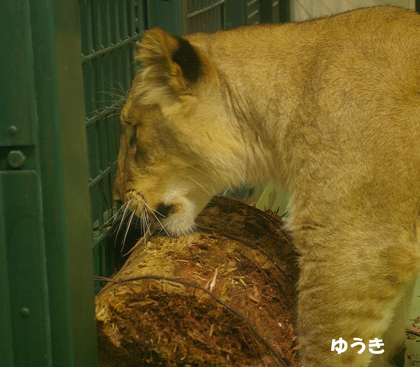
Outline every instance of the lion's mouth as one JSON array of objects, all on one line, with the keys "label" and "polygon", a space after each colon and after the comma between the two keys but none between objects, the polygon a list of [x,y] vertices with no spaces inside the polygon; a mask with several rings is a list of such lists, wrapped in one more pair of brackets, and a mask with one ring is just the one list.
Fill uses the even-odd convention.
[{"label": "lion's mouth", "polygon": [[166,218],[175,212],[175,205],[171,204],[165,204],[163,201],[155,205],[147,201],[144,196],[135,190],[131,190],[126,193],[125,198],[123,205],[127,206],[128,209],[136,215],[139,216],[142,214],[146,213],[153,216],[157,216],[157,219],[162,218]]},{"label": "lion's mouth", "polygon": [[160,230],[171,236],[179,236],[192,231],[195,227],[194,220],[199,211],[194,202],[180,195],[177,196],[171,195],[166,196],[167,203],[162,200],[155,202],[150,202],[140,193],[136,190],[130,190],[125,192],[122,209],[123,215],[128,217],[130,222],[134,220],[135,217],[139,218],[145,227]]},{"label": "lion's mouth", "polygon": [[166,223],[170,217],[172,223],[173,221],[172,216],[176,216],[178,204],[166,204],[162,201],[156,205],[148,202],[143,195],[136,190],[130,190],[125,193],[124,197],[123,208],[126,207],[123,211],[123,215],[129,217],[131,222],[134,217],[140,218],[141,221],[145,223],[146,227],[151,228],[159,228],[168,234]]},{"label": "lion's mouth", "polygon": [[157,214],[165,218],[169,217],[169,215],[173,214],[175,211],[175,205],[172,204],[168,205],[162,202],[160,203],[159,203],[156,210],[156,214]]}]

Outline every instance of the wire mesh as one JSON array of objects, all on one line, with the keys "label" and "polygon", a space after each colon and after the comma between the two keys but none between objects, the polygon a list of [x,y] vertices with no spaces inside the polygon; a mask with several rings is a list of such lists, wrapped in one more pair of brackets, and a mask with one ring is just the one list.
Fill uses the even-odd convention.
[{"label": "wire mesh", "polygon": [[90,173],[90,180],[89,185],[94,236],[95,272],[99,274],[108,274],[113,271],[113,258],[106,240],[109,233],[107,222],[115,213],[115,207],[112,196],[112,187],[116,172],[116,162],[118,151],[120,130],[119,123],[119,111],[123,104],[135,74],[135,66],[133,59],[135,41],[139,39],[146,26],[145,1],[125,0],[81,0],[79,3],[82,28],[82,62],[83,68],[86,117]]},{"label": "wire mesh", "polygon": [[207,32],[211,33],[219,30],[224,29],[225,19],[224,10],[225,0],[187,0],[187,9],[188,13],[187,17],[188,23],[188,33],[201,32]]},{"label": "wire mesh", "polygon": [[247,3],[247,24],[250,25],[255,25],[260,23],[260,0],[248,0]]}]

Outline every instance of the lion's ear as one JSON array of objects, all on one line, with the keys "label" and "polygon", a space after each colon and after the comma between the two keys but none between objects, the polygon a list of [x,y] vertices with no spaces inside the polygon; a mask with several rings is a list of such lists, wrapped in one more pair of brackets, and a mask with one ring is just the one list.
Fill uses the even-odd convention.
[{"label": "lion's ear", "polygon": [[137,43],[138,52],[137,59],[143,64],[142,79],[145,82],[149,82],[158,88],[166,87],[171,89],[172,93],[181,94],[189,93],[192,86],[197,82],[201,75],[203,66],[199,55],[196,49],[184,38],[172,36],[158,28],[153,28],[144,35],[141,41]]}]

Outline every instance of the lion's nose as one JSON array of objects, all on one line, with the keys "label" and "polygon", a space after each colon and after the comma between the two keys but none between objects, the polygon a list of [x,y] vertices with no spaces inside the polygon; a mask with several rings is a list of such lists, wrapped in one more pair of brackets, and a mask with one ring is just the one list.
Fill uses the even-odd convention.
[{"label": "lion's nose", "polygon": [[120,194],[120,192],[116,186],[114,184],[113,193],[113,197],[114,201],[119,202],[123,203],[122,202],[122,198]]},{"label": "lion's nose", "polygon": [[123,201],[118,199],[114,199],[116,204],[120,206],[123,205]]},{"label": "lion's nose", "polygon": [[120,193],[120,191],[117,185],[117,179],[114,184],[113,191],[113,197],[115,201],[123,203],[122,202],[122,197]]},{"label": "lion's nose", "polygon": [[115,201],[123,202],[122,201],[122,197],[121,192],[122,192],[121,188],[122,184],[122,178],[120,173],[118,169],[117,171],[113,188],[113,197]]}]

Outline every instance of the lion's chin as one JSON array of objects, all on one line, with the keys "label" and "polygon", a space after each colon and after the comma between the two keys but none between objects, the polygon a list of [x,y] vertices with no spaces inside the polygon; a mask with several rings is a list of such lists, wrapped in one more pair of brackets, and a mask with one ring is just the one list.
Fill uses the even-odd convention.
[{"label": "lion's chin", "polygon": [[193,231],[196,227],[194,222],[195,216],[193,212],[181,211],[176,213],[169,216],[163,220],[162,219],[162,224],[165,230],[170,236],[177,237],[187,234]]},{"label": "lion's chin", "polygon": [[169,215],[161,220],[161,223],[168,235],[176,237],[190,233],[195,230],[196,226],[195,223],[195,219],[197,216],[204,208],[211,199],[211,197],[200,197],[198,201],[196,196],[193,200],[184,196],[178,195],[177,196],[167,195],[164,200],[163,205],[171,208]]},{"label": "lion's chin", "polygon": [[210,195],[209,197],[201,197],[200,200],[191,200],[190,198],[182,197],[181,199],[179,196],[177,201],[167,202],[175,209],[167,217],[162,220],[162,224],[169,235],[176,237],[193,232],[196,228],[195,219],[208,203],[211,199]]}]

